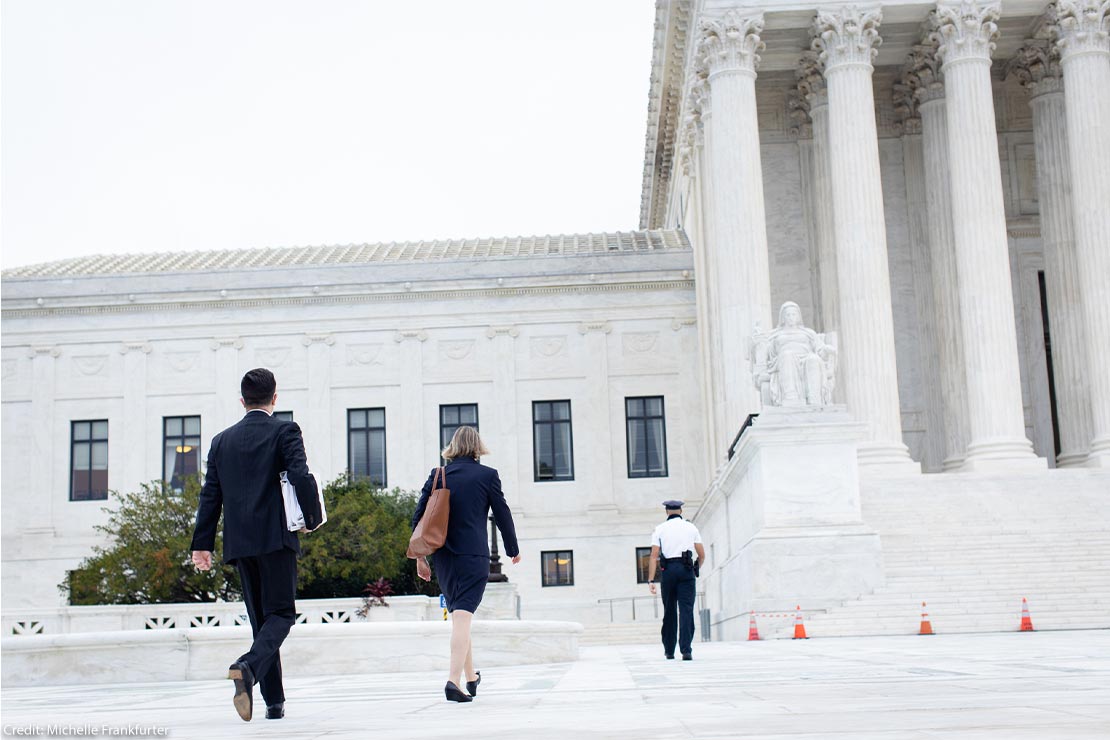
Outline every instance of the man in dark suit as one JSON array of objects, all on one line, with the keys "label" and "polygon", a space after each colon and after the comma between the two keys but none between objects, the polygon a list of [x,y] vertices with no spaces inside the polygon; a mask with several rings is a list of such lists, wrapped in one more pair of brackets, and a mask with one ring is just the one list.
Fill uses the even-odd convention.
[{"label": "man in dark suit", "polygon": [[300,550],[298,534],[288,530],[279,475],[286,470],[305,517],[305,532],[318,527],[322,516],[315,479],[309,474],[302,434],[297,424],[272,417],[277,396],[274,374],[263,368],[248,371],[241,381],[242,403],[247,412],[241,421],[216,435],[211,442],[192,544],[192,561],[202,571],[211,567],[217,525],[222,508],[224,512],[223,554],[225,562],[237,565],[254,639],[251,649],[230,666],[229,676],[235,683],[234,705],[242,720],[250,721],[253,709],[253,684],[259,682],[261,694],[267,705],[267,720],[284,717],[284,698],[279,649],[295,620],[296,563]]}]

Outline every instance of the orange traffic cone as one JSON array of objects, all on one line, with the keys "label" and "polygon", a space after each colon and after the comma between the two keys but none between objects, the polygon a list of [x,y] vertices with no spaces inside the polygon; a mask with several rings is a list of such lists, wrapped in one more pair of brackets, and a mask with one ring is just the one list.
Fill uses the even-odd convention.
[{"label": "orange traffic cone", "polygon": [[804,625],[800,605],[796,607],[796,616],[793,639],[808,639]]},{"label": "orange traffic cone", "polygon": [[926,610],[926,603],[922,601],[922,611],[919,635],[932,635],[934,634],[928,614]]},{"label": "orange traffic cone", "polygon": [[748,641],[759,640],[761,639],[758,633],[754,611],[750,616]]},{"label": "orange traffic cone", "polygon": [[1020,631],[1035,631],[1032,623],[1026,598],[1023,596],[1022,603],[1022,613],[1020,627]]}]

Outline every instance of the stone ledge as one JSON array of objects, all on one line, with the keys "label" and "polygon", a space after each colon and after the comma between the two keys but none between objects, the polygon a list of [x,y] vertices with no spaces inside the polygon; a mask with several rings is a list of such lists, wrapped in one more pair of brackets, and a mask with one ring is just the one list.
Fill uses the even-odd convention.
[{"label": "stone ledge", "polygon": [[[0,640],[3,684],[28,686],[224,679],[228,665],[249,648],[251,636],[249,626],[164,630],[142,630],[10,637]],[[446,669],[449,655],[450,623],[425,621],[402,623],[354,623],[295,625],[282,649],[283,672],[289,677]],[[473,628],[474,649],[483,665],[498,666],[576,661],[578,657],[578,640],[583,628],[579,623],[547,621],[474,621]]]}]

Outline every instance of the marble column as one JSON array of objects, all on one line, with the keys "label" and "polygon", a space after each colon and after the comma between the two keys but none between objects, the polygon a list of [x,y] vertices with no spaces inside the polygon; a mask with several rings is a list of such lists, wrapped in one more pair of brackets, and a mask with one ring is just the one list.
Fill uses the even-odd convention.
[{"label": "marble column", "polygon": [[959,4],[938,3],[931,40],[938,44],[944,73],[952,208],[969,413],[969,442],[963,470],[1012,470],[1016,464],[1043,468],[1025,434],[1007,233],[990,70],[999,13],[999,3],[966,1]]},{"label": "marble column", "polygon": [[1093,432],[1088,461],[1091,466],[1110,467],[1110,343],[1104,340],[1110,327],[1110,153],[1110,3],[1105,0],[1059,0],[1057,4],[1058,22],[1058,45],[1061,56],[1066,104],[1067,135],[1072,185],[1072,207],[1084,324],[1089,334],[1087,362]]},{"label": "marble column", "polygon": [[946,472],[960,468],[966,459],[968,432],[968,407],[959,293],[949,169],[947,111],[935,47],[923,45],[915,48],[911,55],[911,63],[919,83],[915,90],[922,127],[922,142],[925,173],[926,209],[936,333],[940,392],[943,411],[944,449],[942,467]]},{"label": "marble column", "polygon": [[527,426],[518,423],[517,414],[516,350],[515,342],[520,330],[514,325],[500,325],[487,327],[486,335],[493,345],[493,407],[494,415],[492,428],[497,434],[488,434],[492,442],[489,446],[493,451],[488,464],[497,468],[503,482],[508,481],[508,486],[515,496],[519,496],[519,484],[518,437]]},{"label": "marble column", "polygon": [[[54,533],[54,501],[68,498],[69,485],[65,478],[59,485],[55,485],[54,472],[60,467],[65,470],[69,464],[69,450],[56,450],[54,445],[56,420],[55,413],[57,358],[62,354],[58,346],[32,346],[28,350],[32,368],[31,403],[31,417],[34,421],[33,429],[24,431],[31,435],[31,459],[27,461],[27,486],[23,496],[25,505],[25,523],[20,530],[19,535],[50,535]],[[58,465],[59,457],[65,459],[64,467]],[[69,439],[69,430],[65,431],[65,439]]]},{"label": "marble column", "polygon": [[922,124],[915,95],[919,80],[912,68],[904,70],[900,80],[894,84],[893,100],[902,131],[903,169],[907,200],[907,214],[914,294],[918,320],[917,326],[919,375],[921,379],[921,396],[924,431],[921,449],[921,465],[926,472],[938,472],[941,468],[944,455],[943,410],[939,380],[940,372],[938,358],[931,262],[928,235]]},{"label": "marble column", "polygon": [[693,251],[698,344],[698,373],[701,405],[704,410],[701,421],[704,444],[703,459],[708,479],[712,479],[718,464],[725,459],[725,448],[717,439],[717,429],[722,426],[716,418],[718,404],[716,400],[722,397],[719,385],[720,370],[715,364],[719,356],[714,344],[716,334],[713,322],[716,312],[713,307],[713,273],[709,261],[710,255],[704,226],[703,209],[706,191],[704,157],[704,133],[701,120],[707,93],[707,84],[704,79],[695,75],[688,81],[680,158],[683,174],[686,180],[687,208],[683,218],[683,225],[691,240]]},{"label": "marble column", "polygon": [[[400,444],[390,445],[398,452],[397,465],[391,468],[398,473],[390,475],[390,485],[400,485],[404,487],[422,486],[430,469],[439,458],[439,419],[426,419],[425,414],[423,371],[423,346],[429,335],[422,329],[405,329],[394,332],[394,341],[399,344],[399,366],[400,404],[397,427],[400,431]],[[426,444],[429,438],[434,439],[435,448],[429,449]],[[387,411],[387,428],[392,423]]]},{"label": "marble column", "polygon": [[586,444],[588,469],[593,475],[587,509],[593,512],[613,512],[617,510],[613,481],[618,469],[614,462],[614,447],[609,441],[624,438],[624,432],[614,437],[611,426],[612,412],[609,386],[608,335],[613,331],[609,321],[600,320],[580,323],[577,331],[584,336],[589,360],[587,384],[588,389],[587,402],[593,411],[589,418],[595,419],[590,431],[594,441]]},{"label": "marble column", "polygon": [[747,339],[757,323],[766,330],[771,326],[770,285],[760,147],[755,92],[756,69],[763,44],[759,36],[763,26],[762,14],[744,16],[732,9],[721,16],[707,18],[701,22],[698,52],[708,73],[709,115],[703,116],[710,155],[707,159],[710,190],[706,212],[714,264],[721,376],[724,411],[717,437],[719,445],[729,445],[748,414],[760,412],[759,394],[746,375]]},{"label": "marble column", "polygon": [[811,221],[814,229],[813,241],[817,256],[818,290],[818,304],[819,317],[815,324],[823,332],[838,331],[840,326],[838,286],[829,145],[828,100],[825,80],[821,72],[818,55],[813,51],[804,53],[798,72],[798,91],[805,98],[812,132],[812,152],[811,187],[814,198]]},{"label": "marble column", "polygon": [[[337,340],[331,333],[305,333],[301,343],[306,347],[307,385],[307,418],[303,421],[297,420],[302,429],[309,466],[313,470],[331,468],[332,461],[325,461],[321,458],[325,453],[338,449],[346,451],[346,441],[339,448],[333,447],[332,432],[331,388],[332,364],[331,348]],[[345,458],[338,470],[345,470],[347,466]],[[346,427],[346,417],[341,422]]]},{"label": "marble column", "polygon": [[1087,335],[1081,298],[1081,277],[1075,249],[1072,204],[1072,184],[1069,159],[1064,96],[1059,55],[1054,45],[1047,40],[1029,40],[1008,64],[1007,73],[1018,78],[1031,94],[1041,231],[1045,260],[1045,276],[1052,347],[1052,361],[1060,450],[1056,460],[1058,467],[1079,466],[1087,461],[1092,429],[1087,360]]},{"label": "marble column", "polygon": [[915,467],[902,440],[885,223],[872,78],[872,60],[876,51],[881,12],[876,8],[862,10],[849,6],[833,11],[818,11],[815,22],[813,48],[819,53],[828,88],[829,146],[837,273],[844,289],[838,291],[840,319],[840,378],[849,412],[869,427],[865,440],[859,444],[859,463],[909,471]]},{"label": "marble column", "polygon": [[148,434],[147,397],[148,357],[153,349],[150,343],[141,341],[122,342],[118,350],[123,356],[123,419],[125,423],[122,435],[128,454],[118,457],[112,456],[112,443],[109,444],[110,470],[116,469],[113,458],[120,460],[120,474],[111,474],[111,488],[129,491],[138,490],[139,485],[160,478],[162,474],[160,464],[157,471],[149,470],[150,460],[161,461],[162,453],[159,446],[154,440],[160,442],[161,430],[156,434]]},{"label": "marble column", "polygon": [[237,336],[214,337],[209,344],[210,348],[215,354],[215,371],[216,383],[215,392],[216,422],[213,434],[230,426],[238,421],[245,412],[239,400],[242,375],[239,373],[238,352],[244,345],[242,338]]}]

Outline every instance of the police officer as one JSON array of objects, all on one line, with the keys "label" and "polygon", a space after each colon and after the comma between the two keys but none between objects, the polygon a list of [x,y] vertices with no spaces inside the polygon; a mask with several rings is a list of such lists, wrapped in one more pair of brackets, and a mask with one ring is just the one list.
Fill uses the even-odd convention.
[{"label": "police officer", "polygon": [[682,518],[683,501],[670,500],[663,502],[668,519],[656,527],[653,534],[649,570],[650,594],[656,594],[655,576],[657,565],[662,568],[661,584],[664,613],[661,635],[666,659],[674,659],[676,633],[683,660],[692,660],[692,642],[694,630],[693,613],[696,589],[696,576],[705,558],[701,537],[696,526]]}]

